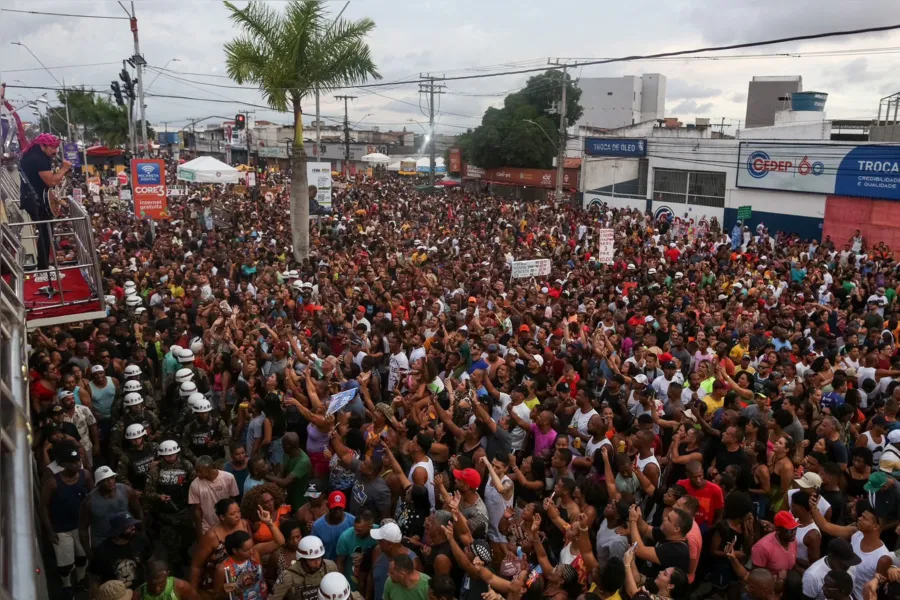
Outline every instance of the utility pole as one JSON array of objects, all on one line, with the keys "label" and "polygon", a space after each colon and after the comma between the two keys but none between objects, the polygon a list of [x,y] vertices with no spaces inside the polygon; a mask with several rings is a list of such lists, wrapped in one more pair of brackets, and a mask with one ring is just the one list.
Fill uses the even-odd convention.
[{"label": "utility pole", "polygon": [[420,74],[420,79],[428,79],[429,83],[419,83],[419,93],[428,93],[428,98],[430,133],[429,137],[430,147],[430,158],[429,185],[434,187],[436,163],[435,149],[435,94],[439,95],[443,93],[442,88],[446,87],[442,84],[435,84],[435,79],[440,79],[428,74]]},{"label": "utility pole", "polygon": [[349,119],[348,121],[348,101],[358,98],[354,96],[340,95],[335,97],[336,100],[344,100],[345,107],[344,130],[345,153],[344,170],[343,168],[345,174],[349,174],[350,152]]},{"label": "utility pole", "polygon": [[[134,64],[137,74],[137,96],[138,106],[141,123],[141,137],[144,149],[144,155],[149,157],[149,149],[147,127],[145,115],[145,106],[143,80],[143,67],[146,63],[141,55],[140,51],[137,20],[133,0],[130,4],[131,8],[130,13],[125,7],[120,0],[119,4],[129,17],[130,27],[133,34],[134,48],[134,55],[131,60]],[[135,138],[138,132],[135,130]]]},{"label": "utility pole", "polygon": [[[562,63],[563,71],[561,96],[561,100],[559,108],[560,119],[559,134],[559,145],[557,161],[557,168],[555,192],[555,202],[561,202],[562,198],[562,190],[564,174],[564,161],[565,157],[567,136],[566,131],[566,123],[567,101],[566,99],[568,78],[567,77],[567,67],[565,63]],[[558,58],[553,61],[548,60],[549,64],[561,65]]]}]

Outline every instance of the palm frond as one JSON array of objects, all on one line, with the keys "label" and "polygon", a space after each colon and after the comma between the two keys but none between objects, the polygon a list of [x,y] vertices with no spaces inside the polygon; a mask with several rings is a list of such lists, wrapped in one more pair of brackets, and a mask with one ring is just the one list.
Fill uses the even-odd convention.
[{"label": "palm frond", "polygon": [[244,9],[240,9],[227,0],[223,3],[232,13],[228,16],[236,26],[244,31],[257,43],[274,49],[283,35],[283,25],[279,14],[276,10],[261,2],[250,2]]}]

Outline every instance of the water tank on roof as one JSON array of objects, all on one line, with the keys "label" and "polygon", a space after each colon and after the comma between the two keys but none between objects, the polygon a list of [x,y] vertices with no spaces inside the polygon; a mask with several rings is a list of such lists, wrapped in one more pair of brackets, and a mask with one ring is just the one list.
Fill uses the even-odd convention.
[{"label": "water tank on roof", "polygon": [[794,111],[824,111],[825,104],[828,96],[827,93],[808,91],[810,92],[796,92],[791,94],[791,109]]}]

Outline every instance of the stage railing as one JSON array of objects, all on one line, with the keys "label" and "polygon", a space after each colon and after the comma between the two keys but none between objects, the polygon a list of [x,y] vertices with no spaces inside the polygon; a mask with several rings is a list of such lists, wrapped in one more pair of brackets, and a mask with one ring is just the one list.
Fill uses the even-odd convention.
[{"label": "stage railing", "polygon": [[[102,276],[99,260],[94,243],[91,216],[81,204],[70,197],[68,201],[68,216],[46,220],[14,222],[8,222],[12,244],[11,250],[20,268],[27,272],[28,276],[42,283],[46,281],[40,301],[28,299],[25,304],[29,319],[35,311],[82,305],[91,305],[84,310],[90,315],[79,315],[77,310],[72,310],[70,315],[54,318],[54,323],[95,318],[105,309],[102,287]],[[49,226],[52,248],[49,267],[43,269],[37,268],[36,261],[26,263],[26,257],[32,256],[23,249],[39,239],[39,229]],[[77,298],[67,297],[64,283],[66,274],[75,270],[79,271],[90,290],[90,296]],[[42,319],[39,325],[51,323]],[[68,249],[64,247],[64,240],[68,241]]]}]

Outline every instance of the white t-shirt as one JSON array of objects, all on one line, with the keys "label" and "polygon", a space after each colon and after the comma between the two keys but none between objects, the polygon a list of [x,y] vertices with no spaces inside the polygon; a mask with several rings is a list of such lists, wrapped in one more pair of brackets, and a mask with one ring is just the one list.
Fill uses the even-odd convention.
[{"label": "white t-shirt", "polygon": [[409,362],[405,354],[401,351],[396,354],[392,354],[389,361],[388,391],[394,390],[395,385],[409,370]]},{"label": "white t-shirt", "polygon": [[[522,449],[526,437],[527,431],[516,425],[510,432],[511,444],[513,451]],[[528,425],[532,423],[530,416],[530,410],[526,404],[523,402],[514,406],[513,409],[518,417]]]},{"label": "white t-shirt", "polygon": [[866,379],[870,379],[875,380],[876,372],[876,368],[866,367],[861,367],[857,370],[858,380],[858,384],[859,388],[862,388],[862,384]]},{"label": "white t-shirt", "polygon": [[811,565],[804,573],[802,579],[802,591],[803,595],[814,600],[826,600],[823,591],[824,580],[827,574],[832,570],[826,561],[826,557],[822,557]]},{"label": "white t-shirt", "polygon": [[500,419],[507,414],[507,407],[512,402],[511,395],[501,392],[500,391],[498,400],[499,406],[496,405],[492,407],[491,415],[494,421],[499,423]]},{"label": "white t-shirt", "polygon": [[[819,494],[817,505],[820,513],[824,516],[831,507],[830,503],[826,500]],[[800,490],[796,489],[788,490],[788,509],[789,511],[792,504],[792,498],[795,493]]]},{"label": "white t-shirt", "polygon": [[423,359],[426,358],[426,351],[424,347],[417,348],[413,348],[410,354],[409,359],[409,364],[413,364],[417,360],[421,358]]},{"label": "white t-shirt", "polygon": [[589,412],[585,413],[584,414],[580,408],[575,411],[571,421],[570,426],[574,428],[582,435],[588,435],[588,423],[593,416],[598,414],[596,410],[592,408]]},{"label": "white t-shirt", "polygon": [[854,580],[853,598],[856,600],[862,600],[864,587],[874,576],[876,572],[878,562],[882,556],[889,556],[892,554],[883,543],[877,549],[870,552],[864,552],[861,547],[861,544],[864,534],[858,531],[851,538],[850,542],[855,554],[861,558],[861,563],[850,568],[848,572]]}]

